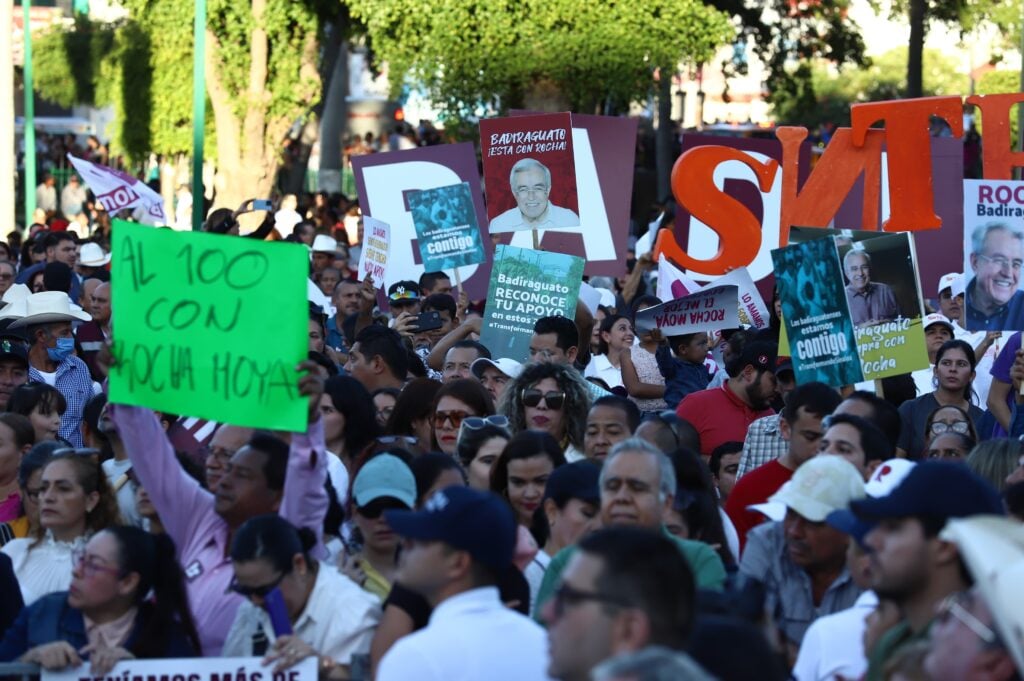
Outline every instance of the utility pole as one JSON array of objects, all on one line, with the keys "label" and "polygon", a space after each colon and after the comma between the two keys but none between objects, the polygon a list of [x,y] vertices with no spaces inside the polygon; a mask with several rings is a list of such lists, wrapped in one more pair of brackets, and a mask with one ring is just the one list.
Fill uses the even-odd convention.
[{"label": "utility pole", "polygon": [[34,121],[34,95],[32,61],[31,27],[30,18],[31,0],[22,0],[23,18],[23,53],[24,57],[23,72],[24,100],[24,130],[23,134],[25,146],[24,169],[24,203],[25,213],[24,218],[26,230],[30,225],[36,208],[36,151]]},{"label": "utility pole", "polygon": [[[16,214],[16,187],[17,179],[14,98],[14,65],[6,61],[7,66],[0,67],[0,100],[3,110],[0,114],[0,225],[4,225],[6,229],[14,229]],[[0,2],[0,54],[12,55],[13,2]]]},{"label": "utility pole", "polygon": [[204,217],[203,164],[205,121],[205,54],[206,0],[195,0],[194,35],[193,94],[193,148],[192,171],[192,228],[197,231],[201,229]]}]

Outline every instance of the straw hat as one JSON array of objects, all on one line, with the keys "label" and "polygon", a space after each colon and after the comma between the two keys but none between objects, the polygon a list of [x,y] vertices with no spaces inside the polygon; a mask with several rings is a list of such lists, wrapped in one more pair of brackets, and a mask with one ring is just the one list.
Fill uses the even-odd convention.
[{"label": "straw hat", "polygon": [[76,305],[72,304],[67,294],[61,291],[49,291],[30,295],[24,299],[10,304],[0,313],[5,317],[16,317],[16,321],[11,324],[9,328],[19,328],[32,325],[70,321],[89,321],[93,318]]}]

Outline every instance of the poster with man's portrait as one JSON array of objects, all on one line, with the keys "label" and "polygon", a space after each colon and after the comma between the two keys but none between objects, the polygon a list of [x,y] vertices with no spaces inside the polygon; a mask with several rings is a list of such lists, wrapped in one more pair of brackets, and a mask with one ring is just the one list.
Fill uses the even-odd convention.
[{"label": "poster with man's portrait", "polygon": [[864,380],[873,380],[909,372],[928,366],[923,327],[924,310],[921,295],[913,234],[793,227],[790,233],[790,243],[799,243],[828,236],[833,240],[841,272],[833,287],[842,291],[852,325]]},{"label": "poster with man's portrait", "polygon": [[1024,181],[964,180],[964,301],[963,308],[966,328],[971,331],[1013,331],[1024,330],[1024,293],[1022,289],[1021,270],[1024,263]]},{"label": "poster with man's portrait", "polygon": [[488,119],[480,121],[481,146],[490,233],[496,233],[580,226],[575,166],[573,151],[571,117],[569,113],[548,114]]}]

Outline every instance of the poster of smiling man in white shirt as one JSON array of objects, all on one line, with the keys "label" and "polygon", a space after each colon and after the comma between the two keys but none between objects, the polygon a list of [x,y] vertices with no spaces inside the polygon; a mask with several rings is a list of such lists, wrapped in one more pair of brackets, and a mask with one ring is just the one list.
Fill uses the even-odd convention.
[{"label": "poster of smiling man in white shirt", "polygon": [[569,113],[557,113],[482,120],[480,125],[482,157],[491,233],[576,227],[580,224],[571,117]]},{"label": "poster of smiling man in white shirt", "polygon": [[528,229],[543,229],[578,226],[580,222],[578,215],[571,210],[553,204],[549,199],[551,188],[551,174],[548,168],[537,160],[530,158],[523,158],[513,166],[510,177],[511,190],[516,200],[516,207],[508,209],[493,219],[490,224],[490,232],[495,233],[516,231]]}]

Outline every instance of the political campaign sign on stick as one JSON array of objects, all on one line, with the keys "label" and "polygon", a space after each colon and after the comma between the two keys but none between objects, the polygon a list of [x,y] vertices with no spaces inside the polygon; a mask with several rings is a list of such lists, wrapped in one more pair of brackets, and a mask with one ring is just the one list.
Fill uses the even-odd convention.
[{"label": "political campaign sign on stick", "polygon": [[308,355],[308,305],[306,295],[309,251],[299,244],[251,240],[226,235],[158,230],[115,219],[112,240],[112,279],[120,283],[113,291],[113,326],[118,329],[112,350],[117,361],[110,374],[110,401],[243,426],[302,431],[307,428],[307,400],[298,393],[296,366]]},{"label": "political campaign sign on stick", "polygon": [[57,671],[42,669],[40,673],[40,681],[82,681],[86,679],[159,680],[176,681],[224,681],[242,679],[266,681],[318,681],[317,658],[311,655],[280,672],[275,672],[272,666],[264,666],[259,657],[247,658],[183,658],[161,659],[130,659],[119,662],[104,676],[98,677],[90,671],[88,662],[76,668],[68,668]]},{"label": "political campaign sign on stick", "polygon": [[140,222],[153,225],[166,225],[166,217],[163,198],[146,184],[134,177],[123,172],[67,154],[67,158],[109,215],[114,216],[124,209],[139,209]]},{"label": "political campaign sign on stick", "polygon": [[863,376],[856,350],[854,331],[843,284],[841,265],[833,238],[822,238],[772,250],[775,278],[797,383],[819,381],[832,386],[848,385],[861,381]]},{"label": "political campaign sign on stick", "polygon": [[[571,114],[573,154],[576,177],[577,196],[586,198],[579,205],[580,226],[571,227],[554,227],[537,230],[541,250],[575,255],[585,259],[585,275],[619,276],[626,274],[625,264],[627,257],[635,153],[638,122],[636,118]],[[497,235],[503,242],[516,247],[532,247],[532,230]],[[513,110],[509,114],[514,117],[531,116],[537,112]]]},{"label": "political campaign sign on stick", "polygon": [[368,275],[372,276],[378,288],[383,288],[387,277],[390,248],[390,227],[387,223],[369,216],[363,216],[364,236],[358,267],[359,278],[364,278]]},{"label": "political campaign sign on stick", "polygon": [[485,185],[488,189],[487,204],[490,233],[496,233],[564,227],[579,227],[580,221],[570,113],[556,113],[480,120],[481,150]]},{"label": "political campaign sign on stick", "polygon": [[875,380],[928,367],[928,358],[923,328],[924,310],[920,288],[913,234],[795,227],[790,231],[790,240],[794,243],[816,238],[833,239],[843,270],[843,285],[855,332],[857,350],[865,380]]},{"label": "political campaign sign on stick", "polygon": [[[385,288],[400,280],[416,280],[425,271],[416,242],[417,238],[408,196],[411,192],[468,182],[483,243],[490,243],[474,144],[468,142],[459,144],[444,144],[401,151],[353,156],[352,163],[361,210],[390,225],[391,242],[388,272],[384,282]],[[485,261],[461,268],[460,273],[465,290],[471,299],[481,299],[486,295],[489,278],[489,262]]]},{"label": "political campaign sign on stick", "polygon": [[665,336],[670,336],[738,327],[738,287],[733,285],[711,287],[664,304],[644,309],[636,314],[635,324],[637,332],[658,330]]},{"label": "political campaign sign on stick", "polygon": [[559,253],[544,252],[501,245],[497,245],[480,340],[497,357],[507,357],[522,362],[529,361],[529,345],[535,322],[541,317],[559,315],[574,319],[577,300],[582,279],[584,261],[580,258]]},{"label": "political campaign sign on stick", "polygon": [[1024,181],[964,180],[963,227],[963,267],[965,287],[964,313],[966,330],[975,331],[1024,331],[1024,294],[1021,273],[1024,262]]},{"label": "political campaign sign on stick", "polygon": [[463,183],[410,193],[408,199],[417,235],[422,262],[428,271],[448,270],[479,263],[486,259],[468,183]]}]

